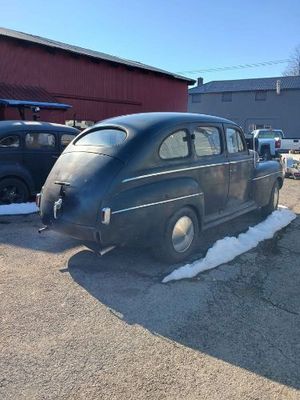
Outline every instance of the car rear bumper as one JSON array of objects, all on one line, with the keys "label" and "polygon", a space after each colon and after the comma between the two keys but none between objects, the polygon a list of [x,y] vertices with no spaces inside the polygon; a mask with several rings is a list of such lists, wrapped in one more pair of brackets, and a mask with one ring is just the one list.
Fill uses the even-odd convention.
[{"label": "car rear bumper", "polygon": [[[100,232],[94,227],[76,224],[64,221],[60,222],[55,221],[55,223],[46,224],[49,230],[53,230],[58,232],[72,237],[81,241],[86,241],[97,242],[101,246]],[[47,221],[43,221],[44,223]]]}]

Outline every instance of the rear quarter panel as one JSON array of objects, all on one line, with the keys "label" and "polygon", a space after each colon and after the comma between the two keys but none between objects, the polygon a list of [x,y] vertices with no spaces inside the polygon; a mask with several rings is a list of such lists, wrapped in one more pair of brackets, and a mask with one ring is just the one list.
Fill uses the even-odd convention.
[{"label": "rear quarter panel", "polygon": [[[122,242],[126,243],[151,245],[161,239],[163,233],[168,219],[179,209],[186,206],[193,208],[197,215],[200,222],[204,207],[203,195],[198,183],[191,177],[162,179],[157,182],[127,184],[122,191],[115,193],[112,197],[105,199],[103,205],[111,206],[112,212],[111,221],[109,225],[101,225],[101,239],[104,244],[109,244],[111,242]],[[107,239],[109,243],[104,243]]]}]

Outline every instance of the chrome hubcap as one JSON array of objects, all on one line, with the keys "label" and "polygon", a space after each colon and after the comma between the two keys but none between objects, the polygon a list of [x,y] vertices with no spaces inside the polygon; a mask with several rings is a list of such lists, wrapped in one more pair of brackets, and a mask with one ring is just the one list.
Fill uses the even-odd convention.
[{"label": "chrome hubcap", "polygon": [[274,210],[277,209],[279,198],[279,190],[277,186],[276,185],[274,192],[273,202],[273,206]]},{"label": "chrome hubcap", "polygon": [[194,238],[194,233],[195,235],[193,222],[190,217],[184,216],[183,215],[176,223],[173,229],[172,236],[172,243],[175,250],[176,251],[181,253],[186,251],[190,246]]}]

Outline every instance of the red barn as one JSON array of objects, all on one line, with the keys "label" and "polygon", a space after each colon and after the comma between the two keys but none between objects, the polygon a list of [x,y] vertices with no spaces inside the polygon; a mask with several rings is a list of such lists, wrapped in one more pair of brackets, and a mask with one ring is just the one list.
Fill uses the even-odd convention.
[{"label": "red barn", "polygon": [[193,80],[150,66],[98,52],[11,30],[0,28],[0,119],[18,119],[22,118],[31,119],[36,116],[38,109],[41,120],[65,123],[66,120],[89,121],[93,122],[112,116],[139,112],[162,111],[187,111],[188,85],[193,84]]}]

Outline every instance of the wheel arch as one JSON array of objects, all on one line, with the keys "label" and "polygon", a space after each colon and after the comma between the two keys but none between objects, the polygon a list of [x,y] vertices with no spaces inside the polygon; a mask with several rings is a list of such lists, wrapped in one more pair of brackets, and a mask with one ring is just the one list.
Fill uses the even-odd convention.
[{"label": "wheel arch", "polygon": [[183,208],[188,208],[192,210],[195,214],[197,218],[198,224],[199,232],[202,231],[203,221],[203,217],[202,206],[201,209],[194,204],[189,203],[184,206],[180,207]]},{"label": "wheel arch", "polygon": [[21,181],[26,187],[29,193],[32,194],[32,191],[29,182],[23,177],[20,176],[15,174],[8,174],[10,175],[1,176],[0,178],[0,182],[1,182],[6,179],[15,179]]}]

